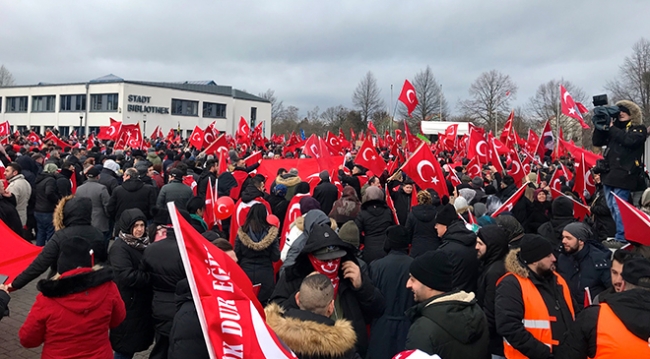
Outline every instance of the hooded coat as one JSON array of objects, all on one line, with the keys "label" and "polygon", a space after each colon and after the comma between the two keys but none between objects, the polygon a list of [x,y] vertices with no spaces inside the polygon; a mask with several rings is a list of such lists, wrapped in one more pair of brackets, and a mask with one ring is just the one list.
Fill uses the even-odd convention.
[{"label": "hooded coat", "polygon": [[463,221],[458,220],[454,222],[448,227],[446,233],[441,237],[442,243],[437,250],[441,251],[447,255],[453,268],[453,278],[452,283],[453,287],[468,292],[476,292],[478,273],[480,263],[477,257],[476,247],[476,234],[472,231],[467,229]]},{"label": "hooded coat", "polygon": [[152,218],[152,209],[156,206],[157,192],[155,186],[147,185],[139,179],[130,178],[114,190],[109,201],[108,210],[114,220],[118,220],[125,209],[138,208],[144,213],[148,220]]},{"label": "hooded coat", "polygon": [[633,191],[641,188],[645,189],[645,184],[640,175],[643,170],[641,161],[644,151],[647,134],[647,129],[643,123],[642,112],[639,106],[630,101],[624,100],[616,103],[617,106],[622,105],[629,109],[630,113],[630,120],[626,122],[615,120],[613,125],[606,130],[594,129],[592,140],[594,146],[607,146],[604,159],[607,163],[609,167],[609,171],[601,174],[601,180],[604,185]]},{"label": "hooded coat", "polygon": [[395,224],[392,212],[388,207],[384,200],[370,200],[365,202],[361,206],[361,210],[355,220],[360,233],[360,243],[364,244],[364,248],[362,258],[366,263],[370,264],[373,260],[381,258],[385,256],[384,245],[386,238],[386,229]]},{"label": "hooded coat", "polygon": [[35,198],[35,202],[34,211],[37,212],[52,213],[54,210],[60,198],[56,184],[56,176],[52,173],[41,172],[36,178],[33,194]]},{"label": "hooded coat", "polygon": [[601,242],[611,237],[615,237],[616,231],[616,225],[614,221],[610,210],[607,204],[602,184],[598,184],[596,184],[596,191],[593,197],[592,196],[590,209],[592,216],[592,226],[597,239]]},{"label": "hooded coat", "polygon": [[338,188],[330,182],[329,178],[321,179],[321,181],[316,187],[313,192],[313,196],[320,204],[321,210],[326,213],[330,213],[332,209],[334,204],[337,200],[339,196]]},{"label": "hooded coat", "polygon": [[332,209],[329,213],[329,217],[333,218],[336,221],[339,228],[348,221],[355,220],[360,210],[361,203],[357,194],[354,188],[350,186],[346,186],[343,190],[341,198],[334,202]]},{"label": "hooded coat", "polygon": [[266,322],[282,341],[296,354],[299,359],[350,359],[355,358],[355,350],[356,334],[350,321],[343,319],[333,320],[324,316],[298,309],[290,309],[284,310],[273,302],[265,308]]},{"label": "hooded coat", "polygon": [[[357,337],[355,350],[363,357],[368,349],[368,336],[366,327],[373,319],[381,316],[386,308],[384,298],[380,292],[373,284],[369,277],[362,272],[362,284],[359,289],[355,289],[350,281],[343,278],[343,271],[339,268],[339,276],[340,280],[336,300],[341,309],[343,318],[351,321]],[[288,268],[281,274],[270,301],[286,309],[298,309],[295,299],[295,295],[305,277],[315,270],[307,255],[320,249],[330,246],[337,246],[345,250],[347,254],[341,258],[341,265],[348,260],[358,264],[354,254],[355,248],[344,242],[337,236],[330,236],[327,240],[312,238],[308,238],[304,248],[296,259],[296,263]]]},{"label": "hooded coat", "polygon": [[100,173],[99,182],[100,183],[106,186],[109,196],[112,195],[113,190],[119,186],[118,175],[112,170],[108,168],[104,167]]},{"label": "hooded coat", "polygon": [[433,205],[427,204],[412,206],[411,211],[408,215],[405,226],[411,242],[411,247],[410,256],[414,258],[429,251],[435,250],[440,246],[441,241],[435,230],[435,219],[437,211]]},{"label": "hooded coat", "polygon": [[275,285],[275,281],[273,263],[280,259],[278,231],[277,227],[272,226],[259,233],[255,233],[251,231],[246,232],[240,227],[237,232],[234,251],[239,261],[238,264],[247,275],[253,284],[262,284],[258,294],[258,298],[262,304],[267,302],[273,292]]},{"label": "hooded coat", "polygon": [[[618,319],[624,324],[625,328],[635,336],[646,342],[650,336],[650,292],[639,288],[618,293],[614,293],[601,300],[607,303]],[[577,317],[576,321],[562,343],[555,357],[559,359],[570,359],[595,358],[597,351],[597,333],[598,323],[601,307],[596,305],[585,308]]]},{"label": "hooded coat", "polygon": [[293,265],[296,259],[300,254],[305,245],[314,226],[324,224],[329,224],[333,229],[337,228],[331,219],[325,215],[325,213],[320,210],[312,210],[303,216],[296,219],[295,226],[303,232],[292,242],[289,242],[288,236],[282,251],[284,253],[286,250],[286,256],[283,262],[282,270]]},{"label": "hooded coat", "polygon": [[276,177],[275,184],[284,184],[287,188],[287,192],[285,196],[286,200],[290,202],[296,192],[296,186],[302,181],[301,178],[296,175],[290,173],[286,173]]},{"label": "hooded coat", "polygon": [[489,339],[489,333],[485,316],[477,303],[473,293],[467,293],[463,291],[456,291],[435,296],[411,308],[406,314],[414,321],[409,330],[406,345],[407,350],[418,349],[430,355],[436,354],[445,359],[464,358],[490,358],[488,349]]},{"label": "hooded coat", "polygon": [[545,223],[538,228],[537,233],[550,241],[554,248],[559,248],[562,240],[562,232],[565,226],[570,223],[576,222],[576,220],[573,216],[573,202],[568,198],[564,196],[560,196],[552,201],[552,217],[550,221]]},{"label": "hooded coat", "polygon": [[116,286],[112,281],[113,276],[110,269],[97,266],[93,268],[80,268],[68,271],[56,279],[39,281],[37,287],[40,292],[19,332],[20,342],[25,348],[33,348],[44,344],[41,358],[69,358],[72,353],[81,358],[112,359],[113,355],[107,332],[121,323],[125,317],[126,311]]},{"label": "hooded coat", "polygon": [[[524,317],[524,304],[521,287],[517,279],[510,274],[501,279],[497,286],[495,305],[495,313],[497,333],[510,343],[513,347],[526,356],[532,359],[545,359],[551,357],[551,349],[543,343],[534,338],[525,328],[522,321]],[[520,249],[512,249],[505,258],[505,266],[507,271],[531,280],[539,292],[546,305],[549,315],[557,319],[551,323],[552,338],[561,344],[564,333],[570,328],[574,320],[568,305],[564,299],[562,286],[557,281],[555,275],[542,277],[533,272],[519,260],[518,256]],[[557,352],[557,347],[553,347],[553,353]]]},{"label": "hooded coat", "polygon": [[46,271],[49,266],[51,269],[49,277],[53,276],[57,271],[57,261],[59,257],[61,247],[65,241],[73,237],[81,237],[88,243],[94,252],[95,263],[104,263],[107,259],[107,246],[104,240],[103,234],[96,228],[92,226],[91,218],[92,212],[92,204],[91,199],[71,196],[63,198],[58,204],[53,215],[55,229],[55,233],[43,248],[39,254],[26,269],[13,280],[12,287],[19,289],[23,287]]},{"label": "hooded coat", "polygon": [[[122,353],[133,353],[145,350],[152,344],[154,334],[151,308],[152,292],[147,275],[138,269],[142,259],[144,250],[139,250],[128,245],[120,238],[116,238],[109,251],[109,262],[113,270],[117,286],[126,309],[126,317],[122,324],[110,331],[110,339],[112,347],[115,351]],[[125,210],[116,225],[122,232],[129,233],[133,226],[138,220],[146,221],[146,216],[137,208]]]},{"label": "hooded coat", "polygon": [[490,353],[493,354],[503,356],[503,338],[496,333],[495,312],[495,302],[497,281],[506,273],[504,260],[508,252],[508,238],[505,231],[499,225],[488,225],[483,227],[479,231],[479,237],[486,245],[486,252],[481,259],[482,265],[478,279],[478,283],[476,292],[478,305],[483,309],[486,316],[490,333]]}]

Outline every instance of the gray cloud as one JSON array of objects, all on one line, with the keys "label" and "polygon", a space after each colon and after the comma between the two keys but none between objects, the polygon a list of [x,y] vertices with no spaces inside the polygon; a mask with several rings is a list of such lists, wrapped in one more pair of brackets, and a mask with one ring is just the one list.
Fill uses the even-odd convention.
[{"label": "gray cloud", "polygon": [[305,1],[287,0],[265,1],[112,1],[108,2],[35,0],[28,2],[0,0],[0,59],[13,73],[19,83],[84,81],[111,73],[132,80],[169,81],[209,79],[254,93],[273,88],[286,105],[297,105],[303,112],[318,105],[321,109],[340,104],[351,107],[351,94],[366,71],[374,71],[387,104],[393,83],[395,99],[403,81],[430,65],[454,111],[457,100],[467,97],[468,87],[480,73],[494,69],[510,75],[520,88],[515,104],[524,104],[542,82],[563,77],[583,88],[587,94],[600,93],[606,81],[613,78],[635,41],[650,33],[650,22],[646,21],[650,2],[629,0],[617,1],[478,1]]}]

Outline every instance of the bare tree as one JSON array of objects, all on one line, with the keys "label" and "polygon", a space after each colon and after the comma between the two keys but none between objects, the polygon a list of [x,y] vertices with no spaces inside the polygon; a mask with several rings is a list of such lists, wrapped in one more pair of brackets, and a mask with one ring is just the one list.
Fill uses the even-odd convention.
[{"label": "bare tree", "polygon": [[537,90],[535,95],[529,99],[527,108],[530,113],[534,127],[541,127],[546,120],[555,119],[550,123],[555,132],[557,129],[557,119],[558,119],[566,138],[581,137],[582,129],[579,122],[562,114],[560,110],[560,93],[559,86],[562,85],[567,89],[574,101],[586,104],[588,98],[584,91],[579,87],[567,80],[562,79],[558,80],[554,79],[540,85]]},{"label": "bare tree", "polygon": [[377,84],[376,78],[370,70],[361,80],[354,92],[352,100],[354,105],[359,111],[362,120],[364,124],[377,112],[383,110],[385,105],[381,97],[381,92]]},{"label": "bare tree", "polygon": [[328,126],[329,130],[336,131],[343,126],[348,114],[349,110],[341,105],[330,107],[321,113],[321,118],[326,125]]},{"label": "bare tree", "polygon": [[613,100],[620,100],[625,99],[630,100],[638,104],[642,109],[646,124],[650,124],[650,41],[644,38],[642,38],[632,46],[633,54],[625,59],[623,64],[620,68],[620,74],[618,78],[607,83],[605,88],[612,93]]},{"label": "bare tree", "polygon": [[436,120],[440,121],[447,118],[449,110],[447,102],[442,91],[441,85],[436,80],[430,67],[428,65],[426,69],[416,74],[412,83],[416,91],[418,101],[418,105],[412,113],[412,117],[409,117],[406,107],[402,104],[400,107],[400,116],[407,119],[408,124],[412,127],[422,121]]},{"label": "bare tree", "polygon": [[11,72],[3,65],[1,65],[0,68],[0,87],[11,86],[15,85],[15,80]]},{"label": "bare tree", "polygon": [[275,90],[269,89],[263,93],[259,93],[258,96],[269,101],[272,107],[271,118],[271,124],[274,125],[280,120],[282,119],[285,114],[285,110],[283,105],[283,101],[278,101],[278,100],[273,91]]},{"label": "bare tree", "polygon": [[469,92],[470,98],[459,103],[460,110],[475,123],[490,129],[500,128],[504,125],[510,110],[510,102],[516,98],[517,86],[511,79],[509,75],[504,74],[496,70],[482,73],[470,87]]}]

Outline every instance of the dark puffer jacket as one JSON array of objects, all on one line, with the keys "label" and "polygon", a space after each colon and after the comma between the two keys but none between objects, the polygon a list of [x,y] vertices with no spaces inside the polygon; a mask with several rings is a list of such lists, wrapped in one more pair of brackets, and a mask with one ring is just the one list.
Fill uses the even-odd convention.
[{"label": "dark puffer jacket", "polygon": [[187,279],[182,279],[177,285],[175,295],[176,305],[178,309],[174,316],[169,339],[170,342],[168,355],[168,359],[208,359],[210,358],[206,344],[200,324]]},{"label": "dark puffer jacket", "polygon": [[[126,308],[126,317],[122,324],[110,331],[110,339],[113,350],[123,353],[133,353],[145,350],[152,344],[154,335],[151,307],[152,291],[146,274],[138,269],[143,256],[143,251],[130,246],[118,237],[109,252],[109,261],[114,273],[114,279]],[[129,209],[124,211],[116,225],[122,231],[128,233],[135,223],[139,220],[146,221],[146,216],[138,209]]]},{"label": "dark puffer jacket", "polygon": [[37,212],[52,213],[54,210],[60,198],[56,183],[56,176],[50,173],[42,172],[36,177],[35,186],[33,191],[33,195],[35,198],[35,202],[34,211]]},{"label": "dark puffer jacket", "polygon": [[560,254],[557,260],[557,271],[566,281],[570,287],[573,298],[581,307],[584,302],[585,294],[585,287],[589,287],[592,299],[597,295],[606,289],[611,286],[611,274],[610,270],[611,262],[611,251],[599,242],[586,241],[584,245],[583,249],[575,253],[569,255],[565,253]]},{"label": "dark puffer jacket", "polygon": [[562,232],[565,226],[570,223],[577,221],[573,216],[573,202],[568,197],[560,196],[552,201],[552,217],[550,221],[545,223],[538,228],[538,234],[544,237],[552,243],[554,248],[558,248],[561,246],[562,236]]},{"label": "dark puffer jacket", "polygon": [[103,168],[100,174],[99,182],[104,185],[105,185],[108,191],[109,195],[112,195],[113,190],[119,186],[119,183],[117,175],[115,172],[107,168]]},{"label": "dark puffer jacket", "polygon": [[488,347],[489,343],[489,333],[485,316],[475,299],[474,294],[461,291],[456,291],[435,296],[411,308],[406,314],[414,321],[409,330],[405,349],[419,349],[430,355],[436,354],[443,358],[490,358]]},{"label": "dark puffer jacket", "polygon": [[250,231],[246,234],[241,227],[238,230],[235,242],[235,252],[239,261],[239,265],[247,275],[253,284],[262,284],[258,296],[261,303],[266,303],[273,292],[275,285],[273,262],[280,260],[280,255],[278,233],[278,228],[272,226],[260,233],[254,233]]},{"label": "dark puffer jacket", "polygon": [[389,226],[394,225],[393,215],[384,200],[371,200],[361,204],[361,210],[355,221],[360,233],[360,243],[364,244],[364,248],[362,258],[368,264],[374,260],[384,257],[386,254],[384,250],[384,244],[386,237],[385,231]]},{"label": "dark puffer jacket", "polygon": [[119,219],[123,211],[127,209],[136,208],[140,209],[148,219],[152,219],[152,209],[156,206],[157,194],[156,188],[150,185],[147,185],[139,179],[130,178],[114,190],[109,201],[108,210],[110,214],[115,220]]},{"label": "dark puffer jacket", "polygon": [[479,262],[475,248],[476,244],[476,234],[466,228],[464,222],[460,221],[456,221],[448,227],[446,232],[442,237],[442,243],[438,249],[447,255],[453,267],[453,287],[468,292],[475,292],[477,285]]},{"label": "dark puffer jacket", "polygon": [[418,205],[413,207],[407,218],[405,227],[406,227],[411,243],[411,247],[410,256],[414,258],[429,251],[435,250],[440,246],[441,241],[434,228],[435,225],[436,209],[433,205]]},{"label": "dark puffer jacket", "polygon": [[54,212],[54,219],[55,233],[45,246],[41,252],[28,267],[19,275],[15,279],[12,283],[12,287],[20,289],[43,273],[50,267],[49,277],[53,276],[57,271],[57,263],[61,247],[65,241],[73,237],[81,237],[90,245],[94,252],[95,264],[107,262],[107,247],[102,233],[91,225],[92,201],[88,198],[76,198],[71,195],[62,199],[57,206]]}]

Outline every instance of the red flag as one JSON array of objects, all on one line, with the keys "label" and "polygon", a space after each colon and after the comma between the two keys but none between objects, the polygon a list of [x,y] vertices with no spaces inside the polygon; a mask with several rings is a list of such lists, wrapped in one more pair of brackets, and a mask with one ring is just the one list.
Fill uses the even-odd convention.
[{"label": "red flag", "polygon": [[41,143],[41,139],[40,136],[33,131],[31,131],[29,135],[28,134],[27,139],[30,144],[33,143]]},{"label": "red flag", "polygon": [[332,132],[328,131],[326,141],[325,141],[327,145],[331,151],[337,154],[341,152],[342,152],[341,143],[339,137],[335,136]]},{"label": "red flag", "polygon": [[452,185],[454,188],[463,183],[461,181],[458,177],[453,169],[452,170],[448,172],[448,176],[447,178],[452,184]]},{"label": "red flag", "polygon": [[70,178],[71,186],[71,190],[72,194],[76,194],[77,186],[77,177],[75,172],[73,172]]},{"label": "red flag", "polygon": [[356,140],[356,136],[354,131],[353,128],[350,128],[350,131],[351,141],[355,141]]},{"label": "red flag", "polygon": [[535,132],[531,129],[529,129],[527,141],[526,146],[527,151],[531,153],[535,153],[536,151],[536,146],[537,146],[539,142],[539,138]]},{"label": "red flag", "polygon": [[379,155],[373,146],[369,139],[366,139],[360,149],[355,159],[355,164],[358,164],[370,170],[375,174],[379,176],[383,171],[386,167],[386,163],[384,161]]},{"label": "red flag", "polygon": [[252,284],[243,270],[226,254],[214,246],[205,245],[205,240],[186,220],[179,215],[174,205],[170,203],[169,208],[176,238],[197,313],[210,358],[252,358],[295,359],[295,355],[279,340],[275,334],[265,323],[263,309],[256,297]]},{"label": "red flag", "polygon": [[216,208],[215,209],[216,200],[214,197],[214,190],[212,185],[212,181],[208,180],[208,183],[206,191],[205,204],[205,208],[203,212],[203,218],[207,225],[209,231],[212,229],[216,220],[215,212]]},{"label": "red flag", "polygon": [[0,137],[8,136],[11,135],[9,121],[4,121],[6,122],[0,123]]},{"label": "red flag", "polygon": [[229,151],[219,151],[218,154],[218,175],[219,175],[227,171],[227,164],[226,153]]},{"label": "red flag", "polygon": [[458,124],[454,124],[447,127],[445,131],[443,144],[444,143],[447,149],[452,150],[456,149],[458,141],[457,131],[458,129]]},{"label": "red flag", "polygon": [[549,184],[548,185],[551,189],[555,189],[557,192],[561,193],[561,187],[562,185],[560,177],[560,173],[559,169],[556,169],[552,176]]},{"label": "red flag", "polygon": [[228,153],[229,150],[227,140],[226,142],[225,135],[223,134],[219,135],[214,141],[207,146],[204,151],[207,155],[216,154],[223,152]]},{"label": "red flag", "polygon": [[248,167],[253,165],[262,161],[263,157],[263,155],[261,151],[256,151],[249,156],[245,158],[244,159],[245,165]]},{"label": "red flag", "polygon": [[282,250],[286,241],[286,238],[290,231],[291,226],[296,219],[302,215],[299,202],[302,197],[309,196],[309,194],[295,194],[292,198],[288,205],[284,220],[283,225],[280,242],[280,250]]},{"label": "red flag", "polygon": [[[392,213],[393,219],[396,225],[400,224],[399,220],[396,214],[396,210],[391,196],[390,195],[387,184],[385,186],[386,202],[389,209],[390,209]],[[399,188],[399,186],[395,188]]]},{"label": "red flag", "polygon": [[202,129],[198,126],[195,126],[194,130],[190,136],[189,144],[194,147],[198,150],[201,150],[203,146],[204,140],[204,133]]},{"label": "red flag", "polygon": [[[584,159],[584,154],[581,154],[579,162],[575,164],[575,169],[576,173],[574,178],[574,182],[573,191],[577,193],[584,203],[587,203],[584,194],[587,189],[586,176],[585,171],[587,170]],[[567,172],[565,169],[565,173]]]},{"label": "red flag", "polygon": [[402,171],[410,177],[422,189],[433,188],[439,195],[441,197],[448,194],[447,188],[442,169],[441,170],[440,165],[427,146],[423,142],[418,149],[413,153],[402,167]]},{"label": "red flag", "polygon": [[491,217],[496,218],[500,214],[504,212],[510,212],[517,203],[521,198],[525,191],[528,183],[524,183],[508,200],[491,215]]},{"label": "red flag", "polygon": [[194,146],[198,149],[207,147],[211,144],[219,137],[219,132],[215,127],[215,122],[211,122],[202,132],[202,142],[201,146]]},{"label": "red flag", "polygon": [[[235,204],[235,209],[233,215],[231,216],[230,241],[233,246],[235,245],[235,240],[238,229],[244,224],[249,211],[251,207],[255,204],[259,203],[263,204],[266,208],[268,214],[272,213],[271,208],[269,203],[261,197],[258,197],[248,202],[243,202],[240,198]],[[242,171],[234,171],[237,172],[244,172]]]},{"label": "red flag", "polygon": [[195,197],[197,194],[197,183],[192,175],[187,175],[183,177],[183,184],[189,186],[192,190]]},{"label": "red flag", "polygon": [[502,132],[500,136],[500,141],[506,145],[507,146],[508,146],[511,139],[513,139],[512,135],[510,134],[514,131],[512,131],[512,127],[514,116],[514,110],[512,110],[505,124]]},{"label": "red flag", "polygon": [[584,129],[589,129],[589,126],[585,122],[573,99],[569,93],[564,87],[565,86],[560,85],[560,90],[561,100],[560,98],[561,106],[561,110],[563,114],[567,116],[577,120]]},{"label": "red flag", "polygon": [[522,182],[527,174],[524,171],[523,165],[522,165],[520,160],[518,154],[513,154],[511,164],[511,168],[508,172],[508,176],[509,174],[514,180],[516,185],[517,184],[522,183]]},{"label": "red flag", "polygon": [[240,144],[248,142],[250,137],[250,127],[243,116],[241,118],[240,116],[240,120],[236,133],[236,140],[238,144]]},{"label": "red flag", "polygon": [[581,114],[588,113],[589,111],[582,103],[578,102],[576,102],[576,106],[578,110]]},{"label": "red flag", "polygon": [[494,166],[499,173],[503,173],[504,169],[503,165],[500,159],[498,151],[495,145],[496,140],[494,137],[492,140],[492,149],[490,152],[491,157],[490,157],[492,165],[493,166]]},{"label": "red flag", "polygon": [[470,130],[469,139],[467,147],[468,154],[468,158],[473,158],[477,157],[480,163],[488,163],[488,146],[484,135],[477,130],[473,126]]},{"label": "red flag", "polygon": [[571,143],[566,141],[560,140],[561,145],[567,148],[569,152],[573,155],[574,158],[578,158],[583,153],[585,157],[585,162],[588,167],[592,168],[596,165],[596,161],[600,159],[604,159],[602,155],[598,155],[592,152],[576,146]]},{"label": "red flag", "polygon": [[467,211],[468,215],[468,223],[471,224],[477,224],[476,218],[472,212],[472,210],[469,210]]},{"label": "red flag", "polygon": [[42,247],[38,247],[23,239],[6,225],[3,221],[0,221],[0,238],[2,238],[2,254],[0,257],[0,273],[8,276],[7,284],[9,284],[16,276],[24,271],[32,262],[41,251]]},{"label": "red flag", "polygon": [[630,204],[630,203],[613,194],[615,197],[620,213],[625,230],[625,237],[626,239],[643,245],[650,246],[650,237],[647,235],[650,231],[650,217]]},{"label": "red flag", "polygon": [[540,159],[543,159],[547,151],[553,151],[555,144],[555,139],[548,119],[545,124],[544,129],[536,147],[536,152],[539,156]]},{"label": "red flag", "polygon": [[119,134],[116,142],[113,149],[123,149],[127,146],[131,148],[137,149],[141,148],[143,139],[140,128],[139,123],[134,124],[121,125]]},{"label": "red flag", "polygon": [[176,134],[174,129],[172,128],[171,127],[166,137],[166,141],[168,142],[172,142],[173,141]]},{"label": "red flag", "polygon": [[87,148],[89,149],[93,147],[94,147],[94,138],[93,134],[90,134],[87,139]]},{"label": "red flag", "polygon": [[55,145],[61,147],[62,149],[66,147],[71,147],[71,145],[57,137],[55,134],[50,131],[47,131],[44,138],[45,141],[53,141]]},{"label": "red flag", "polygon": [[481,175],[482,170],[481,169],[481,165],[478,159],[478,157],[473,157],[467,165],[466,170],[467,175],[471,178],[473,178]]},{"label": "red flag", "polygon": [[400,101],[407,107],[409,117],[411,117],[411,113],[414,111],[418,104],[418,100],[414,86],[407,80],[405,80],[401,93],[398,99]]},{"label": "red flag", "polygon": [[579,202],[573,199],[573,197],[564,194],[558,191],[551,187],[551,193],[553,198],[558,198],[559,196],[563,196],[568,198],[572,201],[573,205],[573,217],[578,219],[582,222],[586,216],[591,216],[590,208]]},{"label": "red flag", "polygon": [[409,128],[405,120],[404,123],[404,132],[407,143],[406,149],[407,148],[409,152],[413,152],[418,148],[419,140],[416,136],[412,136],[412,135]]},{"label": "red flag", "polygon": [[117,121],[111,118],[110,119],[110,126],[104,126],[100,127],[100,130],[97,136],[98,139],[103,140],[116,140],[120,132],[121,127],[122,123],[121,121]]},{"label": "red flag", "polygon": [[367,126],[369,131],[373,132],[374,135],[377,135],[377,130],[372,121],[369,121]]},{"label": "red flag", "polygon": [[161,126],[156,126],[151,136],[150,137],[151,140],[162,139],[163,139],[164,135],[160,127]]}]

